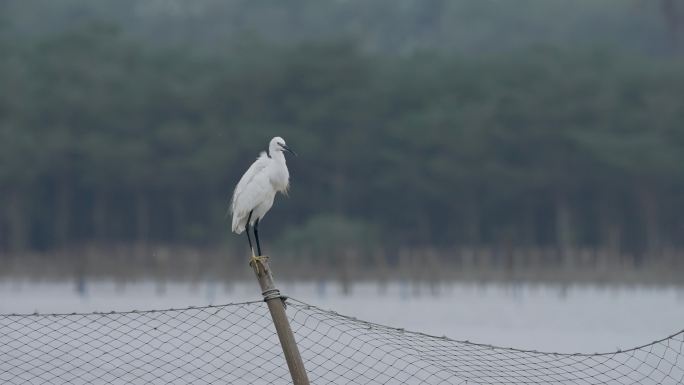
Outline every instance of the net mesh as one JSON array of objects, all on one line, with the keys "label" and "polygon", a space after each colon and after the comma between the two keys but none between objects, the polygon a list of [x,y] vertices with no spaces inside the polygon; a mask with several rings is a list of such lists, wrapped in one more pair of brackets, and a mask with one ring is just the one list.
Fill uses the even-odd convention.
[{"label": "net mesh", "polygon": [[[171,310],[76,314],[24,315],[0,315],[0,383],[16,384],[287,384],[291,381],[266,304],[260,301],[243,303]],[[350,318],[290,299],[287,312],[312,384],[684,384],[684,331],[650,344],[628,350],[599,354],[570,354],[546,353],[496,347],[405,331]]]}]

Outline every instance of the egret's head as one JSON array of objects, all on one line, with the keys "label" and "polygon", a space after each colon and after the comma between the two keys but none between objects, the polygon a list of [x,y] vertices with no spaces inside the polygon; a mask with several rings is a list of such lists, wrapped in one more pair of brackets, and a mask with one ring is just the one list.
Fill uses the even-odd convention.
[{"label": "egret's head", "polygon": [[282,152],[286,151],[296,156],[297,154],[287,146],[284,139],[280,137],[275,137],[270,141],[269,148],[269,153]]}]

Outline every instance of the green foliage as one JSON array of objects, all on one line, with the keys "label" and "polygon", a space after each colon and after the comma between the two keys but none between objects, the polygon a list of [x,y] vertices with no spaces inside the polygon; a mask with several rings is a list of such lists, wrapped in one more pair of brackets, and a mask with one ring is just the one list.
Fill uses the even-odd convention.
[{"label": "green foliage", "polygon": [[249,44],[255,36],[276,43],[294,43],[348,39],[356,40],[365,51],[394,54],[409,54],[429,50],[456,52],[469,55],[516,50],[538,43],[562,46],[574,45],[579,40],[636,52],[666,52],[669,46],[666,37],[668,26],[662,22],[661,1],[641,0],[574,0],[352,0],[336,1],[292,0],[286,1],[198,0],[190,2],[183,0],[150,1],[128,0],[106,1],[60,0],[4,0],[1,4],[13,28],[22,34],[50,35],[84,20],[109,21],[121,26],[131,38],[158,46],[186,45],[212,52],[223,48],[225,43]]},{"label": "green foliage", "polygon": [[310,217],[305,223],[299,226],[289,226],[280,237],[278,244],[280,248],[287,250],[310,252],[322,258],[326,256],[335,257],[346,250],[366,250],[377,243],[377,231],[368,223],[330,214],[323,214]]},{"label": "green foliage", "polygon": [[[426,45],[427,37],[413,49],[370,49],[353,38],[278,44],[251,35],[212,46],[213,50],[177,42],[153,45],[105,22],[69,27],[56,34],[17,34],[21,40],[0,39],[0,192],[21,201],[24,215],[4,215],[0,227],[16,234],[26,231],[32,248],[49,248],[92,240],[218,243],[227,236],[228,222],[222,217],[235,183],[272,136],[281,134],[301,156],[290,160],[292,187],[288,201],[278,203],[263,225],[264,233],[289,248],[326,252],[341,247],[383,244],[402,245],[507,244],[544,245],[573,243],[598,247],[613,242],[617,227],[621,246],[632,249],[681,244],[682,220],[667,208],[684,206],[684,136],[681,97],[684,92],[684,63],[676,56],[649,57],[629,52],[581,47],[526,46],[487,55],[465,56]],[[444,12],[491,15],[494,2],[467,5],[443,2]],[[232,2],[234,7],[249,7],[246,2]],[[0,235],[0,249],[10,238]],[[407,16],[395,8],[399,20]]]}]

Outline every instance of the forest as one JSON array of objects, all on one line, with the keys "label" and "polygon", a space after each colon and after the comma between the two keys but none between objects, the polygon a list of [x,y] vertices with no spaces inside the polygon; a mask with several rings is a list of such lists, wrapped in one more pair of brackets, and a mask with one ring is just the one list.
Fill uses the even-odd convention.
[{"label": "forest", "polygon": [[[181,2],[146,2],[142,10],[131,2],[9,1],[0,8],[0,254],[48,253],[86,244],[160,244],[204,247],[247,242],[231,234],[226,212],[235,183],[273,135],[283,136],[300,157],[288,159],[292,185],[288,197],[280,197],[262,225],[262,235],[271,249],[322,251],[347,247],[363,249],[414,247],[502,247],[595,248],[633,255],[637,262],[684,247],[684,61],[680,20],[661,13],[666,2],[584,1],[569,13],[567,1],[521,1],[517,9],[494,1],[370,1],[334,1],[326,8],[313,1],[293,1],[289,8],[276,2],[200,1],[194,8]],[[387,16],[375,25],[372,17]]]}]

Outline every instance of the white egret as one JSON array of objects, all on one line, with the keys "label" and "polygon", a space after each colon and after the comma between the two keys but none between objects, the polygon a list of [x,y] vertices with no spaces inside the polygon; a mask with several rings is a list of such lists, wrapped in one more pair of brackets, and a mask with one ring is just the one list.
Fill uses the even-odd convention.
[{"label": "white egret", "polygon": [[[260,221],[272,206],[276,193],[280,192],[286,194],[289,186],[289,173],[284,154],[284,150],[296,156],[296,153],[289,148],[281,137],[275,137],[269,142],[268,152],[261,152],[258,158],[249,168],[241,178],[236,187],[232,198],[230,210],[232,214],[232,231],[239,234],[246,230],[248,240],[251,252],[250,265],[263,258],[258,233],[258,226]],[[249,226],[253,226],[254,233],[258,255],[255,255],[249,232]]]}]

